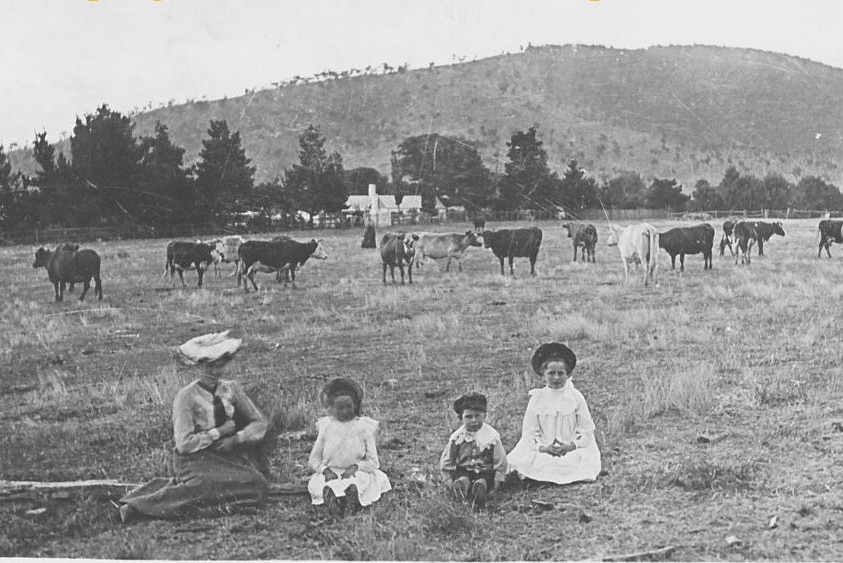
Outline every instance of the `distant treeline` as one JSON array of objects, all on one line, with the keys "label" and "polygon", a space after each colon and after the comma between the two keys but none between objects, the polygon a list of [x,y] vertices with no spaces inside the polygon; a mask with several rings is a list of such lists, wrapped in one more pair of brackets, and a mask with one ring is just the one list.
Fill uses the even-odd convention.
[{"label": "distant treeline", "polygon": [[8,232],[27,228],[84,227],[130,224],[154,227],[202,223],[227,224],[245,217],[255,225],[288,219],[293,224],[302,210],[311,220],[316,213],[336,214],[342,211],[350,194],[367,194],[368,184],[375,184],[380,194],[394,194],[399,202],[404,195],[421,195],[422,207],[433,214],[437,199],[447,206],[463,206],[471,216],[483,213],[528,210],[554,213],[563,209],[575,216],[588,209],[657,209],[675,212],[731,209],[800,208],[838,210],[843,208],[843,196],[837,187],[816,176],[805,176],[795,185],[776,173],[760,178],[728,168],[717,186],[701,178],[688,196],[674,178],[654,178],[647,184],[638,171],[627,171],[600,181],[586,174],[575,159],[560,176],[548,166],[548,155],[534,125],[510,136],[503,171],[491,171],[483,163],[474,140],[435,133],[407,137],[392,152],[390,178],[367,166],[345,171],[341,154],[327,151],[319,126],[310,124],[299,135],[299,161],[284,169],[282,176],[257,185],[239,131],[231,131],[225,120],[211,120],[196,164],[184,165],[184,149],[172,143],[167,126],[157,122],[152,136],[134,137],[132,119],[104,105],[83,119],[77,118],[70,141],[70,158],[56,153],[45,132],[36,134],[32,152],[40,168],[34,177],[13,170],[0,145],[0,228]]}]

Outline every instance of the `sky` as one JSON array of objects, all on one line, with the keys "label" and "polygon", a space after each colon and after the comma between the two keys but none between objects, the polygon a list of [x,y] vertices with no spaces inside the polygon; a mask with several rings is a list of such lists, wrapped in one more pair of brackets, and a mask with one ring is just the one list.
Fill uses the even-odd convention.
[{"label": "sky", "polygon": [[310,76],[323,71],[408,63],[413,68],[518,52],[523,45],[592,44],[629,49],[660,45],[699,44],[753,48],[789,54],[843,68],[843,44],[838,27],[843,20],[843,2],[836,0],[285,0],[0,0],[2,65],[0,69],[0,145],[31,144],[36,132],[45,131],[50,142],[70,134],[76,117],[91,113],[103,103],[125,114],[143,106],[242,95],[246,89],[262,88],[297,75]]}]

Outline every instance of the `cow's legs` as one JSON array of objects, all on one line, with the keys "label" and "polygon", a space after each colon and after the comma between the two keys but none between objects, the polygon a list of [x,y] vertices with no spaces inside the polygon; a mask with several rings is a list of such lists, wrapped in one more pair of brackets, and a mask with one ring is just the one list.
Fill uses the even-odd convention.
[{"label": "cow's legs", "polygon": [[577,255],[578,249],[576,243],[574,245],[574,250],[573,261],[576,262],[577,260]]},{"label": "cow's legs", "polygon": [[[251,270],[247,273],[247,276],[248,280],[252,282],[253,287],[256,292],[258,291],[258,287],[256,283],[254,278],[255,274],[255,271]],[[248,285],[245,281],[244,283],[244,287],[248,292]]]},{"label": "cow's legs", "polygon": [[203,278],[204,270],[198,267],[197,266],[198,278],[198,287],[202,288],[203,282]]},{"label": "cow's legs", "polygon": [[758,242],[758,256],[762,256],[763,254],[763,238],[759,237]]},{"label": "cow's legs", "polygon": [[382,266],[383,272],[383,278],[382,276],[383,281],[383,285],[387,285],[386,278],[387,265],[386,262],[383,262]]},{"label": "cow's legs", "polygon": [[502,255],[500,258],[499,256],[500,265],[501,275],[504,275],[505,274],[504,267],[504,258]]},{"label": "cow's legs", "polygon": [[398,266],[400,273],[402,285],[405,285],[405,280],[403,263],[399,263],[397,266]]},{"label": "cow's legs", "polygon": [[55,297],[55,301],[58,302],[62,301],[62,296],[60,293],[60,282],[55,281],[54,284]]},{"label": "cow's legs", "polygon": [[684,270],[684,261],[685,255],[684,253],[680,253],[680,272],[683,272]]},{"label": "cow's legs", "polygon": [[[821,237],[818,248],[818,254],[817,259],[821,258],[821,253],[824,246],[825,241],[825,237]],[[828,248],[826,245],[826,249],[828,253]],[[830,256],[830,251],[829,253],[829,258]]]},{"label": "cow's legs", "polygon": [[535,255],[529,257],[531,269],[531,275],[535,276],[536,275],[535,268],[535,264],[537,259],[537,255]]},{"label": "cow's legs", "polygon": [[412,262],[408,263],[407,269],[409,284],[411,284],[413,283],[412,278]]},{"label": "cow's legs", "polygon": [[671,266],[672,270],[675,270],[675,259],[676,255],[672,253],[671,258]]},{"label": "cow's legs", "polygon": [[514,258],[511,254],[508,258],[509,268],[510,266],[510,272],[513,277],[514,275],[514,271],[513,262]]},{"label": "cow's legs", "polygon": [[180,278],[181,282],[184,287],[186,287],[186,284],[183,278],[183,272],[181,269],[177,269],[177,272]]},{"label": "cow's legs", "polygon": [[99,275],[95,275],[97,276],[94,276],[95,286],[95,296],[99,299],[97,300],[101,300],[103,299],[103,295],[101,279]]},{"label": "cow's legs", "polygon": [[83,284],[83,290],[79,298],[79,301],[83,301],[86,295],[90,288],[90,280],[86,280]]}]

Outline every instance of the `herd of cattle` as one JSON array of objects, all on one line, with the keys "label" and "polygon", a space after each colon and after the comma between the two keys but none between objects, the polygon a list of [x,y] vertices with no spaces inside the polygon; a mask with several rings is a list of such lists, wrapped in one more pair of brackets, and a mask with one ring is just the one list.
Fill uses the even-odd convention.
[{"label": "herd of cattle", "polygon": [[[323,260],[328,257],[320,241],[299,242],[283,235],[269,240],[247,240],[239,236],[197,242],[174,241],[167,244],[165,274],[169,274],[172,286],[176,272],[184,287],[184,270],[197,270],[198,286],[202,286],[204,272],[213,265],[216,276],[220,276],[220,264],[233,262],[238,282],[247,292],[249,281],[256,291],[255,273],[276,273],[276,280],[295,283],[295,271],[311,258]],[[499,259],[501,274],[505,274],[504,263],[508,259],[510,272],[514,275],[513,261],[516,256],[529,258],[531,275],[535,275],[535,266],[543,234],[539,228],[485,230],[485,222],[475,221],[475,230],[462,233],[385,233],[379,245],[383,269],[383,283],[387,284],[386,273],[390,269],[392,282],[396,283],[394,271],[397,266],[404,284],[405,267],[411,284],[413,267],[422,267],[426,259],[447,261],[445,267],[447,272],[454,260],[462,271],[461,259],[469,247],[486,247]],[[661,233],[650,224],[640,223],[624,227],[609,224],[607,244],[618,248],[628,282],[630,264],[644,265],[644,286],[654,280],[659,248],[669,253],[674,270],[676,256],[680,256],[680,270],[684,270],[685,255],[702,253],[706,270],[711,268],[715,232],[711,225],[704,223],[689,227],[677,227]],[[93,278],[95,285],[95,296],[103,298],[99,255],[91,249],[81,249],[75,244],[64,244],[51,251],[41,247],[36,251],[33,268],[44,267],[55,290],[55,301],[62,301],[67,283],[71,292],[76,282],[85,285],[79,300],[84,299]],[[781,223],[743,220],[728,220],[723,223],[719,254],[723,256],[727,247],[735,258],[735,263],[749,264],[752,247],[757,243],[758,255],[763,255],[763,245],[775,234],[785,236]],[[598,233],[593,224],[566,222],[563,226],[572,242],[576,262],[579,250],[582,261],[594,262]],[[818,259],[824,249],[831,258],[829,247],[834,243],[843,243],[843,220],[823,220],[819,222]]]}]

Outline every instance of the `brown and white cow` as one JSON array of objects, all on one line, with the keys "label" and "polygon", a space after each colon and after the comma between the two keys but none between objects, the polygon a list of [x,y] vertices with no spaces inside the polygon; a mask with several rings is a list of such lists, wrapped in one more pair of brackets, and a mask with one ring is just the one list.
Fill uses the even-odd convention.
[{"label": "brown and white cow", "polygon": [[212,254],[212,247],[206,243],[198,242],[191,242],[173,241],[168,244],[166,252],[167,256],[165,267],[165,277],[169,273],[172,287],[174,280],[174,275],[177,271],[183,286],[187,286],[183,278],[183,271],[186,270],[196,269],[198,276],[198,287],[202,287],[204,270],[205,272],[215,260]]},{"label": "brown and white cow", "polygon": [[[328,256],[319,240],[314,239],[305,243],[301,243],[288,238],[283,240],[263,241],[246,241],[239,248],[238,288],[242,280],[244,289],[248,292],[248,284],[246,278],[250,281],[257,292],[258,288],[253,276],[258,272],[271,273],[286,269],[293,270],[298,266],[304,263],[310,258],[325,260]],[[292,273],[292,282],[295,288],[295,277]]]},{"label": "brown and white cow", "polygon": [[381,238],[380,250],[383,268],[383,284],[386,285],[386,274],[387,268],[389,268],[393,284],[396,284],[394,273],[395,267],[398,267],[401,275],[401,283],[404,284],[404,265],[406,264],[408,272],[409,283],[412,284],[412,269],[414,260],[415,244],[419,239],[418,235],[411,233],[387,233]]},{"label": "brown and white cow", "polygon": [[459,271],[463,271],[461,260],[466,250],[471,246],[483,247],[483,236],[473,231],[467,231],[463,233],[446,233],[442,234],[432,233],[420,233],[415,244],[415,251],[414,264],[418,267],[422,267],[424,258],[430,258],[434,260],[447,259],[446,271],[449,271],[451,260],[457,260]]},{"label": "brown and white cow", "polygon": [[595,248],[598,241],[598,235],[597,230],[593,224],[571,223],[566,223],[561,226],[566,229],[568,238],[572,238],[573,242],[574,252],[573,261],[577,262],[577,249],[582,246],[582,261],[596,262],[595,257]]}]

